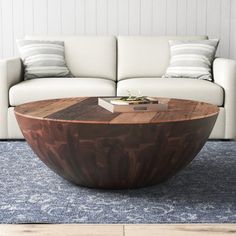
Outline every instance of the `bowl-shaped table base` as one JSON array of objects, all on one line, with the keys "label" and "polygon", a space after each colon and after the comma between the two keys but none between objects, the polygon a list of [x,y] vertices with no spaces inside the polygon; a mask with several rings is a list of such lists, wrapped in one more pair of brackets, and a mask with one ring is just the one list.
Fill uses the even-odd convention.
[{"label": "bowl-shaped table base", "polygon": [[154,124],[86,124],[66,122],[51,120],[35,119],[17,114],[15,114],[24,136],[31,147],[38,156],[47,166],[66,179],[73,182],[78,185],[96,188],[107,188],[116,189],[141,187],[156,184],[166,180],[175,174],[189,163],[199,152],[208,138],[214,125],[217,115],[205,118],[192,120]]}]

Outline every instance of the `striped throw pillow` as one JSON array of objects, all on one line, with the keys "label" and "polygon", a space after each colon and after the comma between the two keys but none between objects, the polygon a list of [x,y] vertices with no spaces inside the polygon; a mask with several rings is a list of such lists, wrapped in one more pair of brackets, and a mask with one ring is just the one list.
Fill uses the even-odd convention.
[{"label": "striped throw pillow", "polygon": [[29,79],[51,77],[71,77],[69,70],[66,65],[65,58],[64,46],[64,42],[58,41],[52,41],[30,40],[18,40],[17,42],[20,54],[24,64],[25,70],[25,79],[27,80]]},{"label": "striped throw pillow", "polygon": [[179,78],[177,77],[186,78],[190,78],[203,79],[207,80],[212,81],[212,63],[215,57],[216,50],[218,45],[219,41],[218,39],[214,39],[210,40],[197,40],[191,41],[173,40],[169,41],[170,49],[170,63],[168,67],[164,76],[162,77],[171,78]]}]

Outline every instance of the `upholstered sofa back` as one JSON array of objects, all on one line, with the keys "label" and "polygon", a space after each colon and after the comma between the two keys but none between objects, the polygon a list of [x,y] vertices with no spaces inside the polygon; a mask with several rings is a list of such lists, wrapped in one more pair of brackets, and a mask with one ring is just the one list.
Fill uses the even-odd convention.
[{"label": "upholstered sofa back", "polygon": [[65,52],[66,62],[73,76],[78,77],[88,77],[103,78],[113,80],[120,80],[132,78],[151,77],[161,77],[165,72],[169,62],[169,48],[168,41],[172,39],[185,39],[194,40],[207,39],[207,36],[154,36],[150,37],[144,36],[120,36],[117,38],[114,36],[39,36],[26,36],[26,39],[51,40],[62,40],[65,44]]},{"label": "upholstered sofa back", "polygon": [[161,77],[165,72],[169,62],[169,46],[168,41],[172,39],[185,39],[194,40],[207,39],[207,36],[191,36],[185,37],[181,36],[177,36],[169,37],[171,36],[155,37],[151,37],[143,36],[145,37],[135,36],[119,36],[118,39],[118,72],[117,79],[120,80],[137,77]]},{"label": "upholstered sofa back", "polygon": [[60,40],[64,41],[65,45],[65,51],[66,63],[74,77],[93,77],[104,78],[112,80],[116,80],[116,38],[113,36],[96,36],[98,37],[90,36],[74,36],[69,37],[61,36],[26,36],[26,39],[47,40]]}]

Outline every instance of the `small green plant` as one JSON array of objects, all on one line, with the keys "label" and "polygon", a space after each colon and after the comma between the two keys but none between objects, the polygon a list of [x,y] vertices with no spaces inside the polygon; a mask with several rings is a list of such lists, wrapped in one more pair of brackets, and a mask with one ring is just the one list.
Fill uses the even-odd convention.
[{"label": "small green plant", "polygon": [[128,97],[121,97],[120,100],[125,101],[145,101],[148,99],[144,96],[141,96],[141,94],[140,89],[138,93],[140,95],[136,95],[136,96],[131,94],[130,90],[128,90],[127,89]]}]

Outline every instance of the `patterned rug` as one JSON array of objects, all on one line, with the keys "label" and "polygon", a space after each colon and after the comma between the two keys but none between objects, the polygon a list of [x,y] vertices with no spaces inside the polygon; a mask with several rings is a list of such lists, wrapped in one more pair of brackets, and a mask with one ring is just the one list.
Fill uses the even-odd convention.
[{"label": "patterned rug", "polygon": [[189,166],[165,183],[151,187],[133,190],[116,190],[110,191],[84,188],[76,186],[58,176],[50,170],[38,159],[25,142],[0,142],[0,223],[123,223],[226,223],[236,223],[236,142],[208,142],[200,153]]}]

